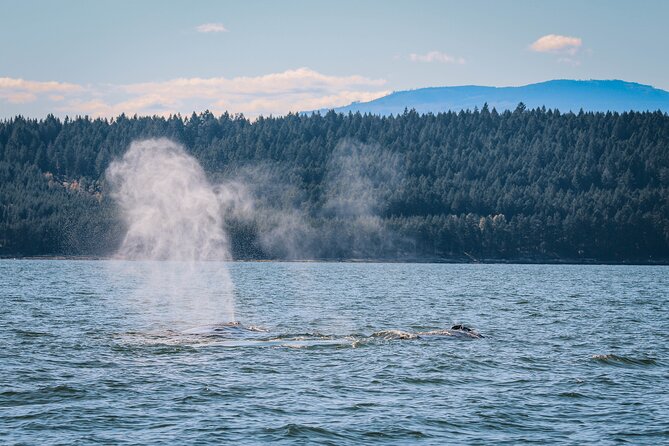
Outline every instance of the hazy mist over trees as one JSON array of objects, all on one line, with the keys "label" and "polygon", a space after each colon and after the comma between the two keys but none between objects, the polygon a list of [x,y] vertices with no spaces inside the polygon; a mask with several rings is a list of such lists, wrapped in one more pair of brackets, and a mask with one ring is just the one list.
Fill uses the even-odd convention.
[{"label": "hazy mist over trees", "polygon": [[522,104],[514,112],[499,113],[485,106],[480,110],[421,115],[411,111],[392,117],[333,113],[262,118],[252,122],[240,116],[197,114],[187,117],[119,117],[111,121],[87,118],[30,120],[18,117],[0,123],[0,255],[109,255],[119,246],[124,229],[104,178],[109,163],[121,157],[133,140],[164,136],[180,143],[202,164],[212,183],[229,182],[240,185],[239,193],[252,198],[252,206],[231,210],[226,221],[235,258],[315,258],[432,259],[654,261],[669,261],[669,116],[661,112],[599,113],[566,113],[542,109],[527,110]]}]

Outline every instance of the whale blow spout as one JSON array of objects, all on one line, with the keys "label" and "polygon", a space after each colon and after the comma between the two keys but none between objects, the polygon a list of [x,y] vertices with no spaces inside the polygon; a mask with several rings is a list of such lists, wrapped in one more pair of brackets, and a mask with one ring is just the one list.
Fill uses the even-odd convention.
[{"label": "whale blow spout", "polygon": [[115,201],[126,231],[115,258],[122,261],[133,261],[132,271],[141,269],[142,281],[137,292],[137,301],[153,301],[149,307],[160,308],[175,325],[188,321],[213,322],[221,320],[234,321],[234,288],[227,264],[232,259],[228,236],[225,230],[226,202],[222,197],[233,193],[210,183],[205,171],[196,158],[189,154],[184,146],[164,138],[134,141],[123,156],[110,164],[105,173],[111,196]]}]

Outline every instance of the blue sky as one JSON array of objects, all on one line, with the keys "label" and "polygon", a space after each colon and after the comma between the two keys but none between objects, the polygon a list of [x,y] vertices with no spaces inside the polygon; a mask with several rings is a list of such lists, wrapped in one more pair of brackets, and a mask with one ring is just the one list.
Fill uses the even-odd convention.
[{"label": "blue sky", "polygon": [[114,116],[120,113],[157,114],[210,110],[216,113],[227,111],[253,116],[344,105],[354,100],[369,100],[395,90],[448,85],[520,85],[557,78],[580,79],[621,79],[669,89],[669,32],[669,1],[564,0],[414,1],[150,1],[68,1],[0,0],[0,119],[20,114],[38,118],[50,113],[58,115]]}]

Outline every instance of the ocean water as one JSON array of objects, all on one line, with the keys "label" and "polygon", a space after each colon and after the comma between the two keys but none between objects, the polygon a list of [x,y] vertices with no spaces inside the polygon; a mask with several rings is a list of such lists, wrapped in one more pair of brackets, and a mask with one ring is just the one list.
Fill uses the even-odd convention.
[{"label": "ocean water", "polygon": [[[343,444],[660,444],[669,442],[669,266],[492,265],[332,263],[206,263],[195,267],[176,264],[106,261],[34,260],[1,260],[0,265],[0,443],[5,444]],[[448,329],[462,323],[476,332]],[[235,288],[225,280],[227,268]]]}]

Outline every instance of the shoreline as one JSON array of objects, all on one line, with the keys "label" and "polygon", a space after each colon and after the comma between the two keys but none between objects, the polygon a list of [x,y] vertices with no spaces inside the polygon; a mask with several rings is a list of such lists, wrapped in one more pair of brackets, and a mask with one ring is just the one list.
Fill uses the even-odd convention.
[{"label": "shoreline", "polygon": [[[632,260],[612,261],[593,259],[533,259],[529,258],[507,259],[486,259],[452,258],[448,259],[440,258],[412,258],[376,259],[372,258],[368,259],[347,258],[337,259],[324,258],[320,259],[245,259],[241,258],[226,261],[230,263],[265,263],[269,262],[284,263],[377,263],[386,264],[399,263],[408,264],[412,263],[419,264],[496,264],[521,265],[600,265],[623,266],[669,266],[669,259],[647,260]],[[41,260],[56,261],[60,260],[79,261],[98,261],[121,260],[106,256],[47,255],[41,256],[10,256],[0,255],[0,260]]]}]

